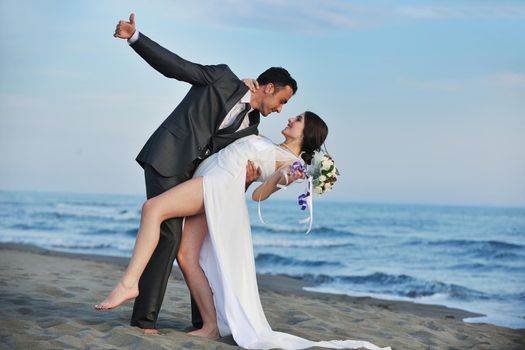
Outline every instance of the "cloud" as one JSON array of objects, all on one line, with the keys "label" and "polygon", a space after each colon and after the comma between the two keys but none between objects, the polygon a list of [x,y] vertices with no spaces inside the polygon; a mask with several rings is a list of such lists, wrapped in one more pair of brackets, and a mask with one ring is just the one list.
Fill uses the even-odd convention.
[{"label": "cloud", "polygon": [[446,79],[424,80],[420,80],[407,77],[401,77],[400,82],[407,86],[423,90],[432,91],[455,92],[469,90],[476,86],[480,86],[500,88],[503,87],[513,89],[520,89],[525,88],[525,73],[513,72],[504,72],[498,74],[458,79]]},{"label": "cloud", "polygon": [[74,70],[62,68],[58,68],[48,67],[50,68],[45,68],[40,70],[40,74],[45,77],[51,79],[81,79],[85,78],[85,73],[80,70]]},{"label": "cloud", "polygon": [[429,1],[419,1],[409,5],[400,6],[389,2],[376,2],[333,0],[318,1],[314,0],[254,0],[250,1],[232,0],[221,1],[209,0],[198,0],[190,2],[183,2],[179,0],[167,3],[166,15],[181,20],[197,23],[201,21],[223,27],[273,29],[277,31],[322,32],[333,30],[354,29],[380,25],[396,21],[431,20],[492,20],[525,19],[525,4],[502,4],[498,2],[468,2],[467,4],[442,2],[437,5],[428,5]]},{"label": "cloud", "polygon": [[509,72],[511,73],[504,73],[492,76],[487,80],[494,85],[504,86],[508,87],[525,88],[525,73],[515,73]]},{"label": "cloud", "polygon": [[393,11],[399,18],[416,19],[443,20],[494,20],[517,19],[521,19],[525,18],[525,5],[488,5],[476,4],[474,5],[448,5],[426,6],[417,5],[400,7]]},{"label": "cloud", "polygon": [[220,2],[211,0],[199,0],[188,3],[180,1],[176,1],[171,4],[167,14],[181,20],[195,22],[202,21],[223,27],[240,28],[248,27],[252,28],[273,29],[277,31],[322,31],[327,29],[344,28],[353,28],[359,26],[359,19],[351,15],[360,11],[358,7],[341,0],[329,0],[321,2],[313,0],[290,0],[286,1],[274,0],[257,0],[249,1],[229,0]]},{"label": "cloud", "polygon": [[415,88],[419,90],[432,91],[451,92],[455,92],[462,91],[467,88],[469,81],[463,80],[446,79],[436,80],[419,80],[411,78],[405,77],[401,77],[400,82],[409,87]]}]

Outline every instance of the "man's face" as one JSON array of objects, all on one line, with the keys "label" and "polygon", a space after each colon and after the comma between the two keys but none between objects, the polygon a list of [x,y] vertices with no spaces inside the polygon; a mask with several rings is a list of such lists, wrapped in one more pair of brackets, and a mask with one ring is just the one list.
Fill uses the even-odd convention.
[{"label": "man's face", "polygon": [[280,113],[283,107],[293,95],[293,91],[290,86],[286,86],[277,90],[272,84],[267,84],[264,95],[261,100],[259,110],[262,115],[266,117],[271,113],[274,112]]}]

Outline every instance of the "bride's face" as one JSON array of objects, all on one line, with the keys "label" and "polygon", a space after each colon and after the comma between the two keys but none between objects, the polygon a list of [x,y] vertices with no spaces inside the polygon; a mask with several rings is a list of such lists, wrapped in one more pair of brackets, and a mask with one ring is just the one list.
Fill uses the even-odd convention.
[{"label": "bride's face", "polygon": [[282,134],[288,139],[288,138],[293,139],[298,139],[302,138],[305,124],[304,118],[304,114],[302,114],[295,117],[291,118],[288,119],[288,125],[282,130]]}]

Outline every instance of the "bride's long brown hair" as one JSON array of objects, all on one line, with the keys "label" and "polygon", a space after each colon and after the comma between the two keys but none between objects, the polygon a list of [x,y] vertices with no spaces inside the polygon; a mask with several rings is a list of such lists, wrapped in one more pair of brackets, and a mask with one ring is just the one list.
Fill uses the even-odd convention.
[{"label": "bride's long brown hair", "polygon": [[319,151],[325,140],[328,134],[328,128],[325,122],[316,114],[310,111],[306,111],[304,114],[305,122],[303,132],[303,140],[301,150],[302,154],[300,155],[306,164],[310,164],[313,157],[315,151]]}]

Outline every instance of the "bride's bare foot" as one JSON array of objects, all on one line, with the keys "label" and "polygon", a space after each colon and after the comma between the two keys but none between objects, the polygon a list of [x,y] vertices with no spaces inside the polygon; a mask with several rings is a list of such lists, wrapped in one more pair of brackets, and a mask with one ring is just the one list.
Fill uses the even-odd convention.
[{"label": "bride's bare foot", "polygon": [[158,335],[161,333],[156,329],[145,329],[143,330],[144,334],[149,335]]},{"label": "bride's bare foot", "polygon": [[190,335],[202,337],[214,340],[216,340],[220,338],[220,334],[219,333],[218,328],[207,328],[203,327],[203,328],[187,333]]},{"label": "bride's bare foot", "polygon": [[99,310],[106,310],[115,308],[127,301],[135,298],[139,295],[138,286],[126,287],[122,281],[119,282],[114,288],[107,298],[99,304],[95,305],[95,308]]}]

